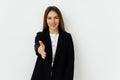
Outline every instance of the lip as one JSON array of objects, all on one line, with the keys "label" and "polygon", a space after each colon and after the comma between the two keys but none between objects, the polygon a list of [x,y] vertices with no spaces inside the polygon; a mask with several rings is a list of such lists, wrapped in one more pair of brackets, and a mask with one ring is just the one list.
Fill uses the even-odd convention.
[{"label": "lip", "polygon": [[55,27],[57,25],[55,24],[49,24],[53,27]]}]

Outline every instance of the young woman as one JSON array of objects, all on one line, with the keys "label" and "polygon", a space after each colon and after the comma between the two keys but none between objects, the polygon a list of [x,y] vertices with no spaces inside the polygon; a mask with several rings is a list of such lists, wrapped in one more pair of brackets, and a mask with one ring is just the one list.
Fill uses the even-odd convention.
[{"label": "young woman", "polygon": [[65,31],[64,24],[61,12],[60,11],[56,6],[49,6],[46,10],[44,16],[43,26],[43,30],[42,32],[38,32],[35,39],[35,47],[36,55],[38,56],[37,59],[36,63],[31,80],[73,80],[74,70],[74,48],[72,38],[70,34]]}]

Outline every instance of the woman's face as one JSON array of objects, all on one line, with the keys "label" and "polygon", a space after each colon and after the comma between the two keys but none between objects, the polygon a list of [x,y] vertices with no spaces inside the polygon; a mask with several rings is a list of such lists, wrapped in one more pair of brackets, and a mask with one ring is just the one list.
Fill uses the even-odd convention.
[{"label": "woman's face", "polygon": [[50,30],[53,31],[58,30],[59,20],[58,14],[54,11],[50,11],[47,16],[47,23]]}]

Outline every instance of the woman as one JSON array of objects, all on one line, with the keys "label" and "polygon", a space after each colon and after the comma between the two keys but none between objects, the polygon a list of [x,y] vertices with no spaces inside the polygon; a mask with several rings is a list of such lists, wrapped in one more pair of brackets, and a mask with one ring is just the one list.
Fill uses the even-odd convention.
[{"label": "woman", "polygon": [[44,16],[43,26],[43,30],[42,32],[38,32],[35,39],[35,47],[36,55],[38,56],[37,59],[36,63],[31,80],[73,80],[74,68],[74,48],[72,38],[70,34],[65,31],[64,24],[61,12],[60,11],[57,7],[53,6],[49,6],[46,10]]}]

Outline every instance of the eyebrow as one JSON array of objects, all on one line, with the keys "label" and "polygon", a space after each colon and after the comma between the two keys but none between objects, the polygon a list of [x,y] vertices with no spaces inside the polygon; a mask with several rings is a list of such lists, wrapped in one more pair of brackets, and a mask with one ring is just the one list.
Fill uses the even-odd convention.
[{"label": "eyebrow", "polygon": [[[55,18],[59,18],[59,16],[53,16]],[[47,16],[47,18],[50,18],[51,16]]]}]

